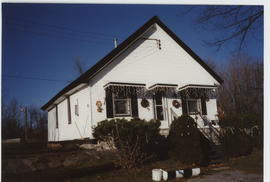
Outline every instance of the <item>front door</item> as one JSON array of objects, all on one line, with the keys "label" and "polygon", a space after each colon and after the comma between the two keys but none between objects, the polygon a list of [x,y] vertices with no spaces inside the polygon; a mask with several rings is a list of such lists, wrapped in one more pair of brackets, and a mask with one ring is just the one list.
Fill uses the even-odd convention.
[{"label": "front door", "polygon": [[160,128],[162,129],[164,128],[168,128],[168,113],[167,100],[163,93],[161,92],[156,92],[154,96],[154,103],[155,119],[160,120],[161,124]]}]

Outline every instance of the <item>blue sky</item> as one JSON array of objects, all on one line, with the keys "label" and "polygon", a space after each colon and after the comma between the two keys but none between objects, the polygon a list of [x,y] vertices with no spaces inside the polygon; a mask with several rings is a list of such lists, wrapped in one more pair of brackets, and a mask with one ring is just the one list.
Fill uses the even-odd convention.
[{"label": "blue sky", "polygon": [[[106,5],[90,4],[86,5],[82,4],[78,5],[74,4],[11,4],[3,4],[2,9],[2,27],[3,31],[2,46],[2,92],[4,102],[12,98],[17,98],[21,104],[26,105],[33,104],[40,107],[48,101],[70,82],[79,76],[74,67],[74,62],[78,58],[84,63],[84,67],[88,69],[113,49],[114,45],[113,38],[117,37],[120,43],[135,31],[153,16],[157,16],[196,53],[203,59],[212,59],[217,65],[226,64],[232,51],[236,46],[235,42],[230,43],[219,51],[212,47],[205,46],[202,40],[212,40],[214,36],[212,31],[199,28],[193,24],[196,11],[188,14],[183,14],[183,11],[187,9],[187,6],[175,5]],[[249,39],[249,46],[243,49],[249,55],[263,60],[263,36],[260,32],[259,39]]]}]

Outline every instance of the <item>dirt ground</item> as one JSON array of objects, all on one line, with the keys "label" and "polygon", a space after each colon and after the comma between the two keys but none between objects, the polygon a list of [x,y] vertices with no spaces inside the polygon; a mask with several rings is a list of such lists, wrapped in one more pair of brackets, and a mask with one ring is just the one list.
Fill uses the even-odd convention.
[{"label": "dirt ground", "polygon": [[[40,154],[32,153],[25,149],[26,153],[18,154],[17,150],[21,153],[24,151],[12,148],[9,150],[5,150],[2,160],[2,181],[7,182],[46,182],[50,181],[55,182],[87,182],[92,181],[115,182],[124,182],[128,181],[133,182],[151,182],[152,176],[152,169],[157,168],[168,170],[174,168],[179,169],[189,168],[193,166],[185,166],[179,162],[172,160],[156,161],[142,166],[136,175],[132,176],[123,169],[115,168],[112,158],[114,158],[110,152],[102,151],[80,149],[49,152],[44,149],[44,152],[40,152]],[[174,182],[263,182],[263,150],[254,150],[252,154],[248,156],[244,156],[230,159],[227,164],[209,166],[206,168],[202,168],[203,175],[186,179],[181,178],[168,180]]]},{"label": "dirt ground", "polygon": [[254,174],[246,173],[241,171],[235,170],[224,170],[226,171],[222,171],[209,175],[203,175],[195,178],[191,178],[185,181],[188,182],[263,182],[263,175],[261,174]]}]

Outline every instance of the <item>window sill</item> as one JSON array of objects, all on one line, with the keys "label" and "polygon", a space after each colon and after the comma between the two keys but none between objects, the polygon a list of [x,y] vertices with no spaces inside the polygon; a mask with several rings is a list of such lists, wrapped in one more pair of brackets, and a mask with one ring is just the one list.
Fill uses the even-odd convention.
[{"label": "window sill", "polygon": [[188,113],[188,115],[197,115],[197,113]]},{"label": "window sill", "polygon": [[114,115],[114,118],[118,117],[116,118],[127,117],[131,117],[131,115]]}]

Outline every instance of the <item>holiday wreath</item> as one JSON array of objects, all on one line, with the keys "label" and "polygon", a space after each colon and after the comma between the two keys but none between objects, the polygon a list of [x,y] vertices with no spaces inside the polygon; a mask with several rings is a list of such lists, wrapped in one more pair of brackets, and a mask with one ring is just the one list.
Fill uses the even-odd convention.
[{"label": "holiday wreath", "polygon": [[141,102],[141,106],[145,108],[147,108],[149,105],[149,103],[147,99],[143,98]]},{"label": "holiday wreath", "polygon": [[172,100],[174,101],[172,103],[175,108],[179,108],[180,107],[180,103],[176,100]]}]

